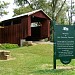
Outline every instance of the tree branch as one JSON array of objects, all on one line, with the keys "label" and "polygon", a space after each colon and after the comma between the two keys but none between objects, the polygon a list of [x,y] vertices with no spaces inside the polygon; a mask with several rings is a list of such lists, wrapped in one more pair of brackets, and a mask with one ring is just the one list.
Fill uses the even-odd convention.
[{"label": "tree branch", "polygon": [[56,19],[62,9],[66,1],[67,0],[65,0],[62,5],[60,9],[56,15]]},{"label": "tree branch", "polygon": [[54,15],[56,7],[58,0],[52,0],[52,4],[51,2],[52,6],[51,4],[52,8],[52,18],[54,21]]},{"label": "tree branch", "polygon": [[26,1],[29,5],[32,10],[34,10],[29,1],[27,0]]}]

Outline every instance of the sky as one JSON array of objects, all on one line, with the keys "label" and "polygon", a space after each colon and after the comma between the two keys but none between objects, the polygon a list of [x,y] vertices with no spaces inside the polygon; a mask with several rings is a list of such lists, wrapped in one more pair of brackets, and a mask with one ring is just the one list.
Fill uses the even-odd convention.
[{"label": "sky", "polygon": [[14,2],[14,0],[0,0],[1,1],[9,2],[10,4],[6,10],[6,11],[10,12],[6,15],[5,15],[1,18],[0,19],[3,20],[8,19],[6,18],[11,18],[12,17],[14,13],[13,12],[13,8],[15,7]]}]

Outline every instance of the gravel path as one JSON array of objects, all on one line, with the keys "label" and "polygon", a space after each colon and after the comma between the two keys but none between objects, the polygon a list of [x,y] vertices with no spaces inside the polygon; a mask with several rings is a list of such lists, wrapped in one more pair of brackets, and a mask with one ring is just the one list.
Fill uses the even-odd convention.
[{"label": "gravel path", "polygon": [[49,42],[40,41],[36,41],[32,43],[41,44],[53,44],[53,42],[47,41]]}]

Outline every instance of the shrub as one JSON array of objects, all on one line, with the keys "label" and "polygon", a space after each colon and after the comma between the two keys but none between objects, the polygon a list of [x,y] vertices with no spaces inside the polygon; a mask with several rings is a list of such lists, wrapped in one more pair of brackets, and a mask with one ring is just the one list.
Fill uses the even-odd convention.
[{"label": "shrub", "polygon": [[48,42],[48,38],[45,38],[44,41],[47,42]]},{"label": "shrub", "polygon": [[25,43],[24,41],[22,45],[25,46],[32,46],[32,44],[33,46],[32,41],[25,41]]},{"label": "shrub", "polygon": [[53,32],[50,37],[50,41],[53,42],[54,41],[53,38]]},{"label": "shrub", "polygon": [[16,44],[12,44],[6,43],[5,44],[1,44],[0,47],[0,49],[8,49],[16,48],[20,47]]}]

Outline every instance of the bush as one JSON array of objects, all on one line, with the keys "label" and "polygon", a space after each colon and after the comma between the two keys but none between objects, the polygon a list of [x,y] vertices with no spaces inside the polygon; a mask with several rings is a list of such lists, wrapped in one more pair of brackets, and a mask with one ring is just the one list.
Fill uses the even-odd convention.
[{"label": "bush", "polygon": [[32,41],[25,41],[25,43],[24,41],[22,45],[25,46],[32,46],[32,44],[33,46]]},{"label": "bush", "polygon": [[53,32],[50,37],[50,41],[53,42],[54,41],[53,38],[54,37],[53,34]]},{"label": "bush", "polygon": [[48,38],[45,38],[44,41],[47,42],[48,42]]},{"label": "bush", "polygon": [[16,48],[20,47],[16,44],[12,44],[6,43],[5,44],[1,44],[0,47],[0,49],[8,49]]}]

